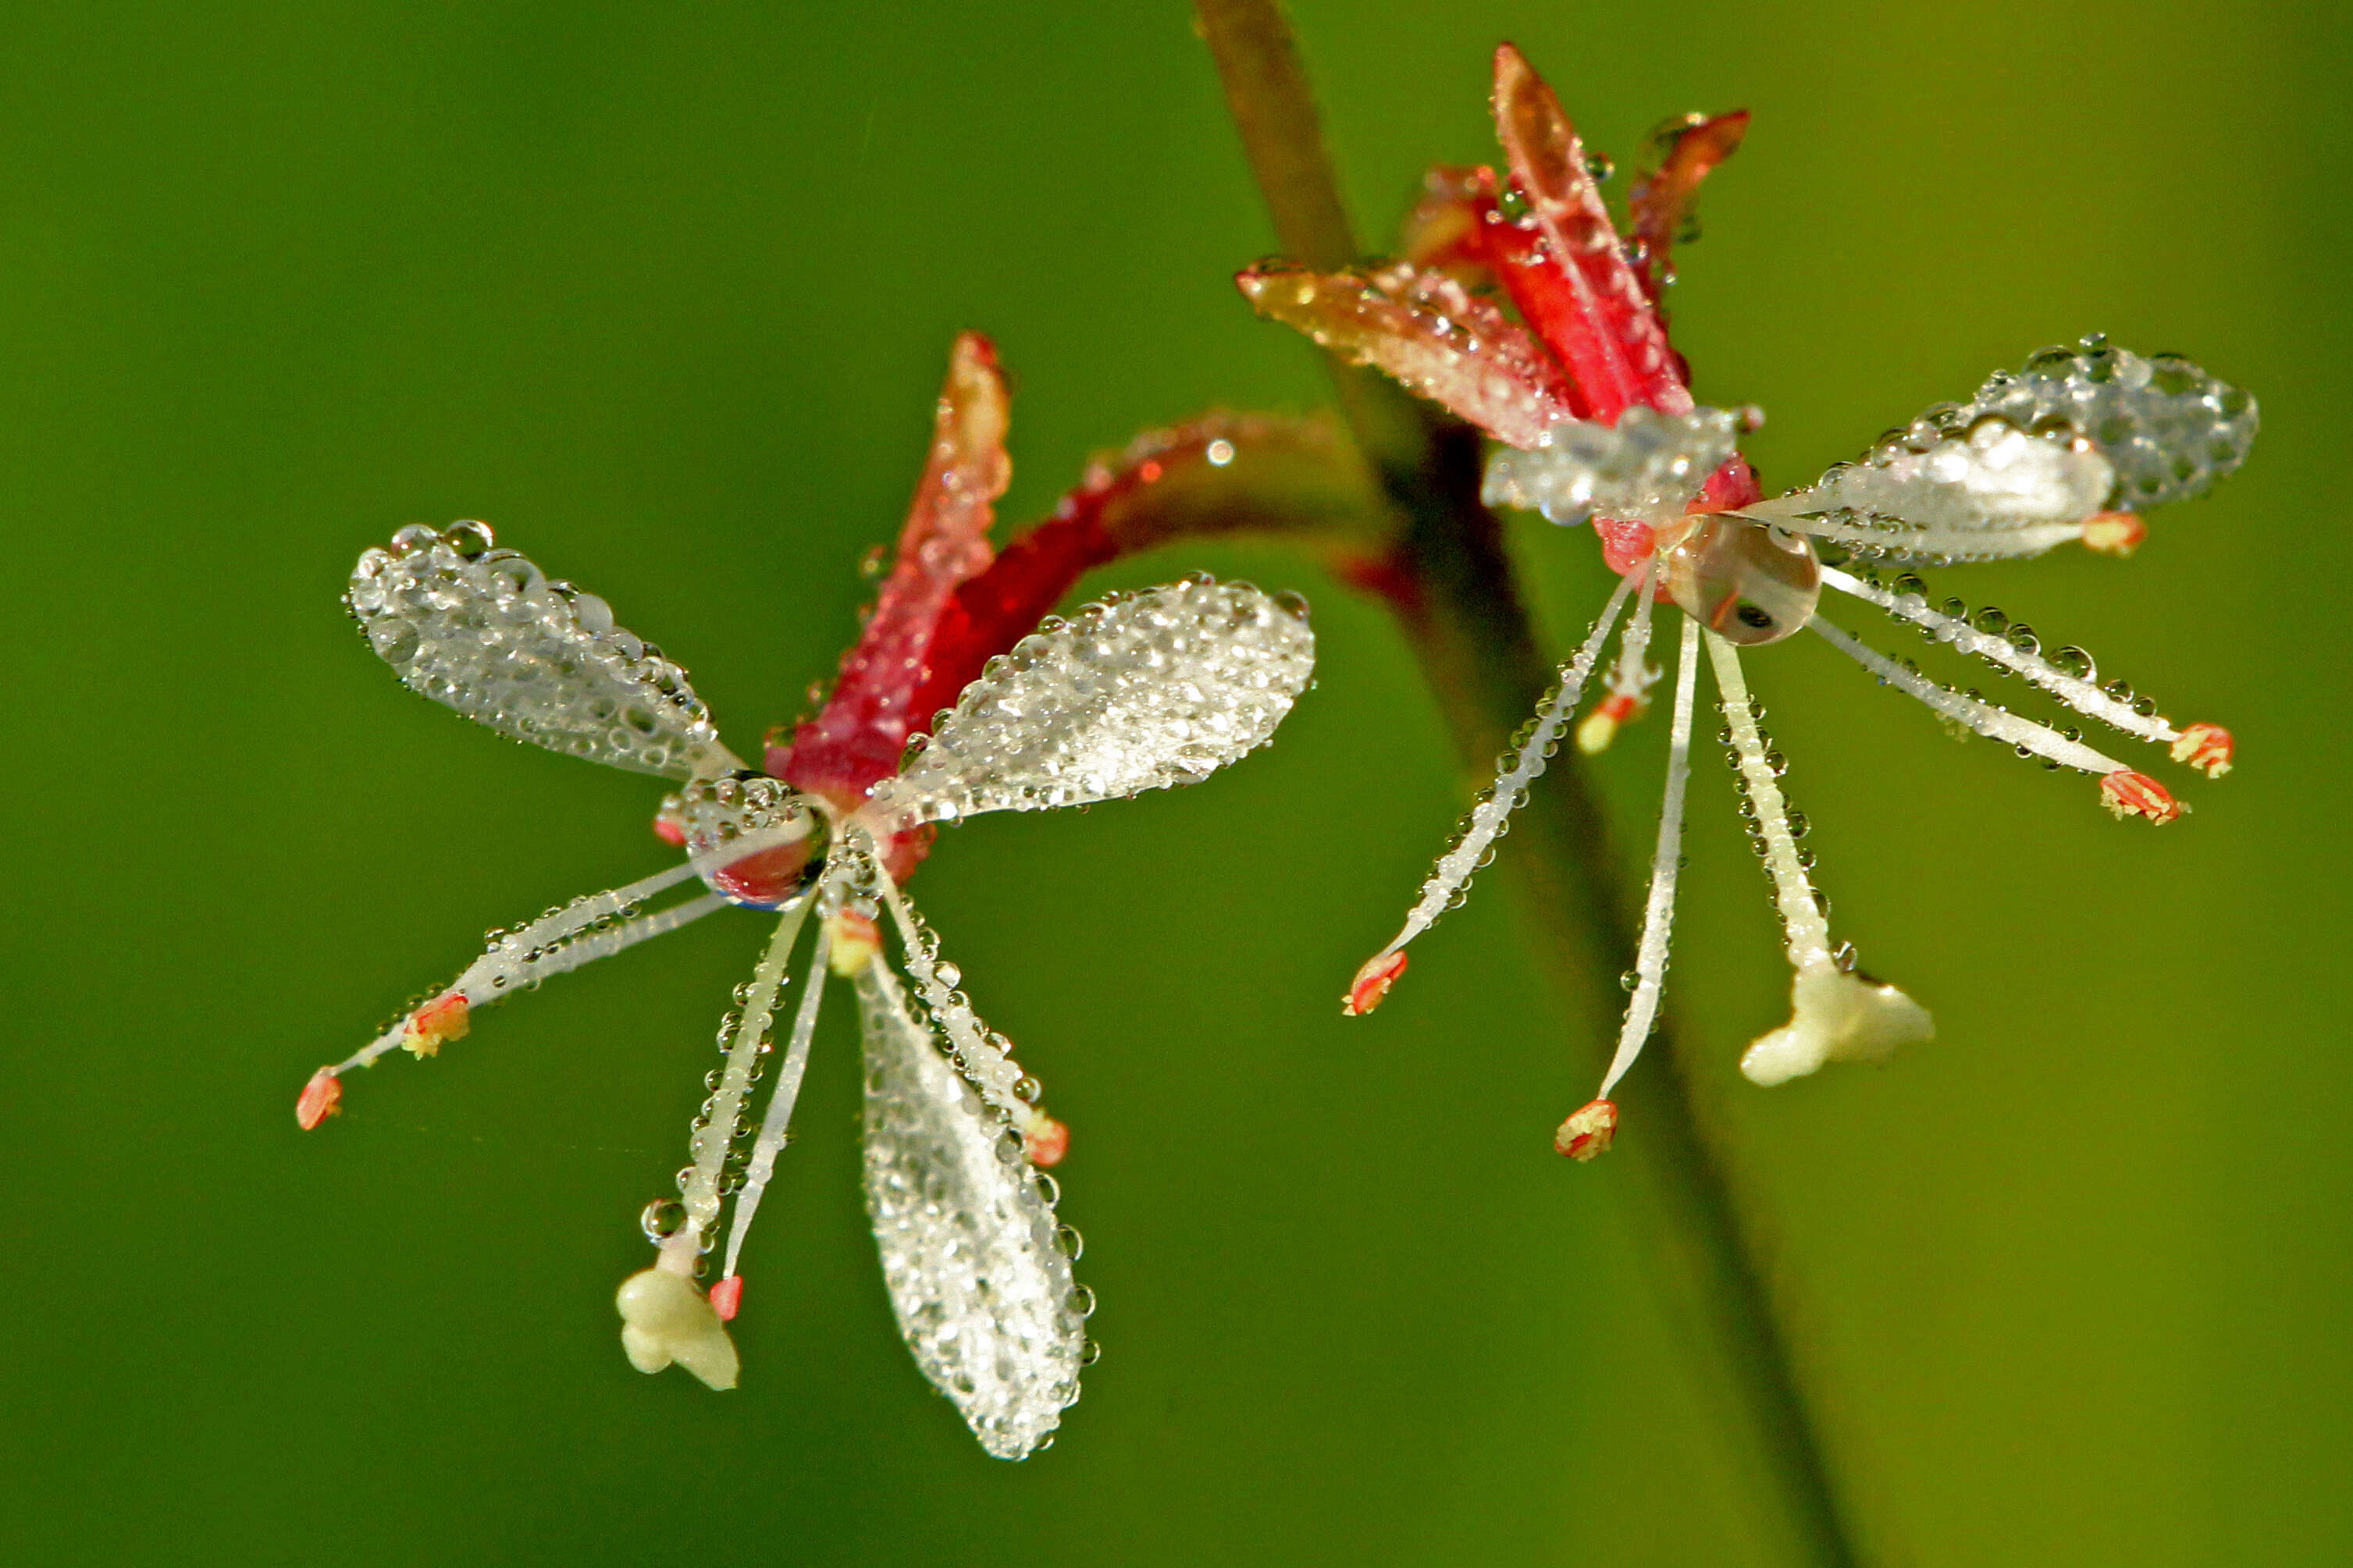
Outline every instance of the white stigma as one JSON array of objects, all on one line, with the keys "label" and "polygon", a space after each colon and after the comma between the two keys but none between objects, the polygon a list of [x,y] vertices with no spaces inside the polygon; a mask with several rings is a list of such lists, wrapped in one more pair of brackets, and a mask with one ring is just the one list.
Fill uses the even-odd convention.
[{"label": "white stigma", "polygon": [[654,1373],[676,1363],[715,1391],[734,1388],[740,1369],[736,1350],[713,1308],[685,1275],[659,1265],[633,1275],[617,1289],[616,1305],[623,1321],[622,1342],[631,1364],[641,1373]]},{"label": "white stigma", "polygon": [[1752,1081],[1767,1088],[1815,1071],[1827,1062],[1883,1060],[1902,1045],[1927,1041],[1935,1035],[1932,1016],[1897,987],[1845,972],[1826,959],[1799,967],[1792,980],[1792,1021],[1757,1038],[1741,1057],[1741,1072]]},{"label": "white stigma", "polygon": [[1747,692],[1736,648],[1711,633],[1708,637],[1735,762],[1754,816],[1754,830],[1783,921],[1786,953],[1793,967],[1791,1022],[1755,1040],[1741,1059],[1742,1071],[1754,1082],[1768,1086],[1817,1070],[1825,1061],[1882,1058],[1900,1045],[1933,1037],[1930,1015],[1897,988],[1848,973],[1831,948],[1829,922],[1797,846],[1793,820]]}]

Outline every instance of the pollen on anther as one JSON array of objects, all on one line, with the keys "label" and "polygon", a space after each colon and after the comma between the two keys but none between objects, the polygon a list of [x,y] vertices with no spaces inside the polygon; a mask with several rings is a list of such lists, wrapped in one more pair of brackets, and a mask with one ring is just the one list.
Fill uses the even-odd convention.
[{"label": "pollen on anther", "polygon": [[731,1321],[739,1311],[744,1288],[744,1280],[740,1275],[731,1274],[713,1284],[708,1293],[709,1305],[722,1322]]},{"label": "pollen on anther", "polygon": [[343,1091],[340,1080],[330,1068],[322,1067],[308,1080],[298,1097],[295,1111],[298,1126],[304,1131],[314,1130],[324,1119],[340,1113],[340,1102]]},{"label": "pollen on anther", "polygon": [[1071,1138],[1068,1125],[1043,1112],[1035,1112],[1024,1131],[1024,1150],[1029,1163],[1038,1169],[1048,1169],[1059,1164],[1068,1152]]},{"label": "pollen on anther", "polygon": [[1344,1016],[1357,1016],[1367,1014],[1379,1005],[1390,987],[1408,967],[1409,955],[1401,950],[1378,954],[1366,963],[1358,971],[1344,1001]]},{"label": "pollen on anther", "polygon": [[2131,816],[2143,816],[2158,826],[2177,819],[2187,809],[2153,779],[2136,772],[2122,770],[2104,776],[2101,782],[2102,802],[2119,820]]},{"label": "pollen on anther", "polygon": [[436,1056],[442,1044],[464,1038],[470,1031],[470,1013],[468,1000],[462,992],[453,992],[423,1005],[408,1018],[402,1040],[403,1047],[420,1058]]},{"label": "pollen on anther", "polygon": [[1619,1121],[1619,1109],[1611,1100],[1596,1099],[1571,1113],[1556,1133],[1555,1147],[1559,1154],[1580,1163],[1588,1162],[1608,1151],[1613,1142]]},{"label": "pollen on anther", "polygon": [[876,921],[856,910],[845,909],[831,918],[829,930],[828,965],[835,976],[850,980],[861,973],[879,952],[882,940]]},{"label": "pollen on anther", "polygon": [[2147,538],[2147,522],[2137,513],[2129,511],[2102,511],[2093,516],[2083,524],[2082,542],[2087,550],[2121,558],[2129,557]]},{"label": "pollen on anther", "polygon": [[1622,725],[1635,716],[1640,699],[1629,693],[1618,693],[1606,698],[1580,722],[1576,732],[1576,742],[1580,752],[1587,755],[1598,755],[1609,748]]},{"label": "pollen on anther", "polygon": [[2194,723],[2184,727],[2170,747],[2172,760],[2200,769],[2211,778],[2218,778],[2230,772],[2233,763],[2234,744],[2231,732],[2220,726],[2207,723]]}]

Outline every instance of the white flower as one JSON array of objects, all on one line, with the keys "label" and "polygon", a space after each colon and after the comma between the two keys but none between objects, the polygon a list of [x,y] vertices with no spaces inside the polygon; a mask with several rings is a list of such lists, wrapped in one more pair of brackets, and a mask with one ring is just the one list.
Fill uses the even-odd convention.
[{"label": "white flower", "polygon": [[[346,1061],[320,1069],[297,1103],[305,1128],[338,1109],[341,1075],[403,1046],[422,1057],[467,1034],[472,1010],[732,904],[779,912],[773,938],[720,1033],[724,1063],[693,1127],[677,1198],[649,1204],[643,1218],[658,1258],[619,1289],[624,1349],[641,1371],[679,1364],[716,1389],[735,1384],[738,1359],[724,1325],[741,1304],[740,1250],[787,1136],[828,969],[855,987],[866,1052],[865,1191],[896,1316],[917,1363],[995,1456],[1020,1458],[1046,1443],[1077,1391],[1092,1296],[1071,1278],[1078,1234],[1057,1220],[1054,1181],[1033,1167],[1057,1158],[1067,1132],[1036,1106],[1039,1091],[961,990],[962,978],[885,868],[892,846],[926,825],[991,811],[1084,804],[1195,781],[1266,742],[1311,675],[1314,639],[1299,605],[1202,577],[1097,604],[1042,627],[990,664],[894,775],[848,805],[746,769],[720,737],[681,668],[615,622],[604,602],[546,577],[474,522],[440,531],[413,527],[362,558],[348,599],[373,647],[412,688],[513,739],[682,782],[661,820],[690,853],[684,863],[500,932],[455,981]],[[772,1040],[803,933],[813,932],[780,1053]],[[707,1295],[693,1283],[732,1200],[721,1277]],[[881,921],[896,932],[904,981],[882,961]],[[699,879],[703,890],[656,910],[650,902]],[[756,1124],[750,1101],[764,1077],[774,1082]]]},{"label": "white flower", "polygon": [[1646,662],[1653,603],[1662,598],[1684,612],[1663,803],[1628,1014],[1598,1099],[1570,1118],[1556,1141],[1563,1152],[1588,1159],[1606,1149],[1617,1124],[1608,1096],[1652,1031],[1667,965],[1700,653],[1711,665],[1752,842],[1771,882],[1792,972],[1792,1019],[1751,1044],[1740,1066],[1756,1083],[1776,1085],[1836,1060],[1874,1060],[1934,1033],[1929,1014],[1897,988],[1853,973],[1853,947],[1832,942],[1826,902],[1812,887],[1806,817],[1790,808],[1779,780],[1787,768],[1748,693],[1740,652],[1809,629],[1961,731],[1991,738],[2047,766],[2092,773],[2110,811],[2165,824],[2187,809],[2155,781],[2063,731],[2018,715],[1972,691],[1957,691],[1864,645],[1819,612],[1823,587],[1852,597],[2023,680],[2077,712],[2217,777],[2232,765],[2230,732],[2213,724],[2174,725],[2120,682],[2098,685],[2090,655],[2071,647],[2046,658],[2033,631],[1955,600],[1933,606],[1919,578],[1824,566],[1820,549],[1905,565],[2034,556],[2066,540],[2122,554],[2143,537],[2140,509],[2201,492],[2242,460],[2257,426],[2253,400],[2178,357],[2143,358],[2089,337],[2077,350],[2043,350],[2021,373],[1995,374],[1970,403],[1942,405],[1813,486],[1771,500],[1757,496],[1725,433],[1755,422],[1704,409],[1670,417],[1630,407],[1615,426],[1560,418],[1527,446],[1496,451],[1488,473],[1490,500],[1533,506],[1564,525],[1602,520],[1612,552],[1631,565],[1560,682],[1430,875],[1399,933],[1360,969],[1345,1005],[1352,1014],[1375,1006],[1405,967],[1405,947],[1457,900],[1562,737],[1628,602],[1633,603],[1605,696],[1577,731],[1581,749],[1597,752],[1641,710],[1656,674]]}]

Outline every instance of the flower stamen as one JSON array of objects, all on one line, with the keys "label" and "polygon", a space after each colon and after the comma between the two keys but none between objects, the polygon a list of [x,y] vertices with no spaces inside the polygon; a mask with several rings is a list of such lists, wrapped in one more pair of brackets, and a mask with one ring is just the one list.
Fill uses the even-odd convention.
[{"label": "flower stamen", "polygon": [[1460,825],[1455,839],[1437,861],[1398,933],[1360,969],[1345,1007],[1351,1016],[1370,1011],[1405,965],[1391,963],[1407,944],[1430,927],[1464,890],[1532,784],[1540,776],[1577,707],[1603,647],[1637,580],[1630,574],[1620,581],[1572,661],[1559,669],[1559,683],[1522,734],[1514,751],[1499,758],[1499,775]]},{"label": "flower stamen", "polygon": [[[2208,741],[2189,742],[2191,731],[2218,739],[2222,771],[2229,770],[2230,735],[2217,726],[2200,724],[2178,731],[2162,716],[2142,713],[2131,701],[2118,698],[2084,675],[2064,671],[2031,646],[2022,646],[2009,633],[1981,631],[1965,619],[1929,607],[1924,593],[1894,591],[1831,568],[1822,570],[1823,583],[1881,608],[1894,617],[1919,626],[1937,641],[1979,658],[2020,677],[2075,711],[2138,739],[2171,746],[2175,761],[2191,761],[2193,754],[2203,756]],[[2202,759],[2192,765],[2208,766]]]},{"label": "flower stamen", "polygon": [[2051,764],[2076,769],[2105,778],[2120,774],[2140,779],[2115,759],[2055,731],[1983,700],[1953,690],[1868,647],[1819,616],[1810,623],[1810,628],[1878,676],[1882,683],[1894,687],[1977,734],[2010,743],[2021,754],[2040,756]]},{"label": "flower stamen", "polygon": [[808,978],[796,1011],[786,1049],[752,1151],[743,1186],[735,1199],[726,1239],[721,1287],[734,1281],[740,1300],[739,1258],[779,1155],[789,1141],[789,1123],[804,1079],[822,998],[824,976],[830,968],[839,918],[830,916],[821,921],[809,963]]},{"label": "flower stamen", "polygon": [[1577,726],[1575,737],[1579,752],[1586,755],[1597,755],[1609,748],[1622,726],[1640,717],[1648,706],[1648,690],[1662,673],[1646,662],[1659,566],[1655,557],[1643,570],[1635,599],[1635,608],[1621,637],[1620,653],[1609,677],[1609,692]]},{"label": "flower stamen", "polygon": [[1580,1163],[1588,1162],[1608,1151],[1613,1142],[1619,1121],[1619,1109],[1613,1101],[1599,1098],[1579,1108],[1563,1121],[1556,1135],[1555,1147],[1559,1154]]},{"label": "flower stamen", "polygon": [[1614,1054],[1596,1100],[1600,1104],[1639,1056],[1654,1026],[1667,966],[1682,848],[1681,843],[1689,767],[1690,740],[1701,637],[1707,635],[1696,621],[1685,616],[1681,642],[1666,781],[1635,972],[1636,982]]}]

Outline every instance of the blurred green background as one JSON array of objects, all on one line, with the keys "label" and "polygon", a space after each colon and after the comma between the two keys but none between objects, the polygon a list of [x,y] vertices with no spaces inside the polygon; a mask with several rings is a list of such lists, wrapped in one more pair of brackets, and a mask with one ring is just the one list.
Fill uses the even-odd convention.
[{"label": "blurred green background", "polygon": [[[405,522],[476,516],[681,657],[738,745],[795,713],[854,631],[860,555],[899,526],[951,331],[992,331],[1018,378],[1009,521],[1039,516],[1092,450],[1210,403],[1304,409],[1324,396],[1311,354],[1234,299],[1226,274],[1272,245],[1183,5],[92,5],[12,6],[0,62],[0,457],[14,704],[0,1156],[22,1226],[2,1285],[16,1338],[0,1366],[0,1559],[12,1563],[1740,1563],[1774,1562],[1769,1514],[1643,1273],[1631,1166],[1560,1163],[1547,1135],[1591,1079],[1521,941],[1506,877],[1440,930],[1377,1019],[1344,1025],[1334,998],[1403,906],[1461,799],[1430,703],[1384,616],[1289,555],[1228,548],[1133,563],[1124,584],[1207,567],[1313,595],[1322,677],[1273,749],[1194,791],[955,830],[919,879],[919,899],[1077,1135],[1064,1181],[1106,1352],[1053,1452],[1017,1468],[986,1459],[897,1344],[860,1211],[851,1015],[835,1006],[751,1260],[740,1393],[634,1374],[618,1353],[610,1290],[647,1257],[635,1217],[680,1162],[717,1016],[760,940],[752,921],[718,919],[483,1017],[463,1046],[357,1080],[342,1121],[305,1139],[287,1113],[304,1075],[465,960],[481,929],[659,867],[653,782],[504,744],[399,689],[335,603],[353,558]],[[2347,8],[2169,4],[1746,6],[1302,0],[1295,11],[1363,229],[1386,237],[1429,162],[1487,159],[1486,52],[1519,40],[1600,147],[1622,153],[1662,114],[1749,105],[1749,145],[1710,184],[1673,306],[1704,399],[1762,403],[1766,477],[1788,484],[2042,343],[2090,331],[2192,355],[2264,400],[2255,460],[2212,500],[2159,513],[2142,554],[1931,574],[2241,737],[2242,766],[2162,833],[2108,821],[2089,786],[1965,745],[1810,640],[1755,660],[1845,934],[1937,1012],[1941,1038],[1889,1066],[1756,1091],[1733,1060],[1786,1006],[1769,912],[1718,768],[1701,773],[1673,991],[1775,1264],[1863,1535],[1891,1564],[2336,1563],[2353,1557],[2343,969],[2347,854],[2343,522],[2332,502],[2353,398]],[[1588,536],[1517,532],[1546,627],[1580,626],[1605,583]],[[1651,831],[1662,727],[1649,724],[1598,770],[1630,841]]]}]

